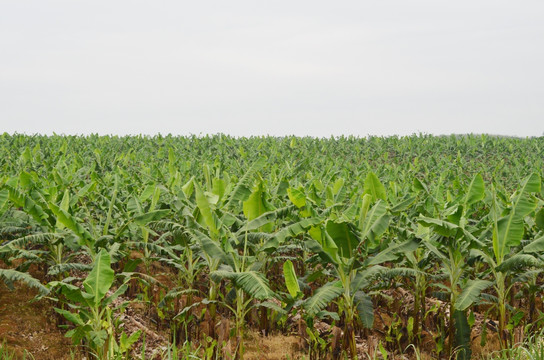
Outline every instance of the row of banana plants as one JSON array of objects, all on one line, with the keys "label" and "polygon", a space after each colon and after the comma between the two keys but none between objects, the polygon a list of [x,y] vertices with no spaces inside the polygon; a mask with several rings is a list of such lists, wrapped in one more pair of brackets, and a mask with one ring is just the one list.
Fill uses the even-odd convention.
[{"label": "row of banana plants", "polygon": [[[544,243],[544,221],[542,180],[538,172],[509,182],[489,181],[490,172],[459,174],[452,179],[451,164],[441,176],[428,176],[437,164],[418,164],[420,157],[412,158],[412,172],[384,174],[383,168],[373,172],[369,164],[346,164],[345,168],[330,161],[321,170],[309,161],[279,166],[279,159],[266,156],[250,162],[242,147],[236,151],[243,163],[225,168],[221,161],[196,168],[194,162],[180,166],[179,154],[170,147],[165,163],[138,167],[129,147],[113,164],[95,151],[92,166],[67,156],[68,144],[54,156],[43,156],[38,142],[31,151],[29,145],[18,158],[17,173],[5,173],[0,189],[0,202],[3,242],[0,253],[4,262],[16,264],[16,268],[0,270],[0,275],[8,285],[20,279],[37,288],[66,321],[67,335],[98,357],[106,359],[125,356],[141,334],[123,334],[120,315],[133,299],[149,302],[149,312],[155,312],[171,330],[172,341],[197,340],[204,335],[218,341],[215,356],[245,357],[244,334],[248,327],[291,331],[288,320],[299,317],[310,354],[317,359],[329,350],[314,330],[316,321],[331,323],[344,329],[337,355],[345,354],[357,359],[356,338],[368,335],[390,289],[403,288],[414,293],[413,311],[405,326],[411,329],[409,341],[420,347],[424,332],[434,334],[438,356],[471,358],[471,330],[474,314],[483,312],[498,323],[497,334],[502,348],[513,347],[515,328],[537,331],[543,326],[537,299],[541,292]],[[440,324],[428,324],[427,298],[441,298],[447,305],[448,320]],[[165,288],[158,299],[152,299],[153,288],[163,286],[154,276],[153,265],[159,263],[168,268],[178,286]],[[287,147],[294,152],[303,151],[313,144],[293,137]],[[30,276],[27,271],[34,264],[47,275],[40,282]],[[208,142],[226,154],[232,150],[218,138]],[[227,337],[218,328],[232,320]],[[229,341],[234,345],[223,353],[221,347]],[[498,165],[494,172],[510,175]],[[198,324],[209,324],[202,335]],[[402,146],[418,148],[405,140]],[[44,167],[39,163],[45,158],[50,163]]]}]

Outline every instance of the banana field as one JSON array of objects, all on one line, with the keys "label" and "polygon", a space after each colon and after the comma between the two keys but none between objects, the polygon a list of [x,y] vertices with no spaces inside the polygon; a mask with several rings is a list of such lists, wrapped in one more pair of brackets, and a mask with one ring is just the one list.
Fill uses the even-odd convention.
[{"label": "banana field", "polygon": [[[299,137],[161,136],[68,136],[2,134],[0,142],[0,359],[30,358],[99,359],[440,359],[543,358],[544,304],[542,300],[544,278],[544,137],[520,139],[482,135],[444,136],[303,138]],[[5,318],[19,323],[38,306],[63,344],[62,357],[51,356],[52,343],[41,349],[29,346],[31,334],[2,325]],[[518,349],[541,351],[541,357],[523,357]],[[14,302],[19,294],[29,294],[29,300]]]}]

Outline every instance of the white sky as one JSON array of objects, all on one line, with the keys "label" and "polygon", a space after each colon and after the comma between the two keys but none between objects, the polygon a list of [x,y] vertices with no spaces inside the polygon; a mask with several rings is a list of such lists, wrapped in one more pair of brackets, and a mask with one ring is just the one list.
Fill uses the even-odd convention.
[{"label": "white sky", "polygon": [[455,0],[261,1],[110,1],[0,0],[0,132],[98,134],[212,134],[220,132],[237,136],[260,135],[406,135],[420,132],[438,134],[463,133],[486,133],[523,136],[544,135],[544,0]]}]

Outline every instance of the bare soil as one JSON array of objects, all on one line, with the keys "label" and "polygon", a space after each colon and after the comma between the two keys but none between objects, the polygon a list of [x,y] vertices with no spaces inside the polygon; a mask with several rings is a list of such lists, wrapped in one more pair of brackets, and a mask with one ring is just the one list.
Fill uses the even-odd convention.
[{"label": "bare soil", "polygon": [[15,291],[10,291],[3,282],[0,282],[0,341],[4,341],[8,348],[15,353],[17,357],[22,357],[25,350],[37,360],[59,360],[70,359],[71,340],[65,337],[56,324],[55,315],[50,303],[46,300],[30,302],[36,296],[36,291],[22,284],[16,284]]}]

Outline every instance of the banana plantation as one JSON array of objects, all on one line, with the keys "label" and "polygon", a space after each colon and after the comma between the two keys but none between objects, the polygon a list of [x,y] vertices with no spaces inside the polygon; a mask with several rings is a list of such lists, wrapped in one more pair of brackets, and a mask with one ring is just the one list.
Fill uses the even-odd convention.
[{"label": "banana plantation", "polygon": [[[383,359],[543,359],[544,304],[542,298],[544,279],[544,138],[508,138],[485,135],[336,138],[193,136],[39,136],[2,134],[0,144],[0,359]],[[13,328],[39,308],[50,326],[49,333],[59,332],[58,344],[44,343],[45,336]],[[57,355],[51,355],[53,347],[63,345]],[[4,319],[12,319],[13,327],[4,326]],[[41,347],[30,347],[33,336]]]}]

